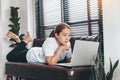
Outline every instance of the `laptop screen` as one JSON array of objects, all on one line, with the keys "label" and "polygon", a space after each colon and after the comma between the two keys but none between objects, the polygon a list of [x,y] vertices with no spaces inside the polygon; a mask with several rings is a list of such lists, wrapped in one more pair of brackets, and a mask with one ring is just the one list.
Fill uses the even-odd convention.
[{"label": "laptop screen", "polygon": [[75,43],[73,50],[72,60],[71,61],[71,65],[77,65],[75,66],[80,65],[89,65],[93,64],[97,54],[98,50],[99,42],[87,41],[80,40],[76,40]]}]

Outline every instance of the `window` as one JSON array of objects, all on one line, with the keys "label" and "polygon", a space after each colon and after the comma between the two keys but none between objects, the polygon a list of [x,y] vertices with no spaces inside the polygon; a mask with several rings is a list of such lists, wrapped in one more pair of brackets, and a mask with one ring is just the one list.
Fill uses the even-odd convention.
[{"label": "window", "polygon": [[65,22],[69,24],[70,25],[72,30],[72,34],[71,35],[75,37],[78,36],[87,36],[96,35],[100,34],[101,31],[99,30],[102,30],[102,26],[100,22],[102,22],[102,17],[99,16],[102,16],[100,12],[101,8],[99,5],[100,4],[100,0],[36,0],[36,17],[37,31],[37,35],[35,35],[39,38],[44,38],[48,37],[50,33],[55,26],[56,25],[61,22]]}]

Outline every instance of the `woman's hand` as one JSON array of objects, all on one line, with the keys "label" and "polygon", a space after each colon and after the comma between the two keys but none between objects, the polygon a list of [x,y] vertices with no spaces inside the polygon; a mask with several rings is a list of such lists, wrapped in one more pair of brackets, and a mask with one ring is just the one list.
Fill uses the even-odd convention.
[{"label": "woman's hand", "polygon": [[59,47],[63,50],[69,50],[71,47],[69,45],[65,44],[63,45],[62,45]]}]

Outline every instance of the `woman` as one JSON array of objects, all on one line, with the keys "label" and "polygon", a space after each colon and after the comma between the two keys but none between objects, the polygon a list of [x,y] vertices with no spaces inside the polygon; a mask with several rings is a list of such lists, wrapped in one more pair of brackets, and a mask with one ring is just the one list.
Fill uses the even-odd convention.
[{"label": "woman", "polygon": [[70,62],[72,53],[71,52],[70,41],[69,43],[71,30],[69,26],[65,23],[61,23],[59,24],[58,24],[54,30],[54,32],[50,35],[53,37],[46,38],[46,39],[43,44],[42,47],[34,47],[28,50],[26,47],[26,46],[32,39],[29,33],[30,32],[27,32],[27,36],[25,40],[23,41],[20,40],[19,37],[14,34],[15,33],[9,32],[8,31],[7,36],[14,39],[17,43],[17,45],[9,54],[8,52],[7,59],[8,61],[17,62],[36,62],[47,63],[49,65],[54,65],[60,61],[64,60],[66,57],[67,62]]}]

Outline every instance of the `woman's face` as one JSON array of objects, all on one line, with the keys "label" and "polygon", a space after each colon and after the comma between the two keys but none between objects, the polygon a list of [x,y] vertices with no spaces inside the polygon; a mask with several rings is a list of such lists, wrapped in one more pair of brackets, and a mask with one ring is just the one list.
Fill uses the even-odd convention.
[{"label": "woman's face", "polygon": [[71,30],[67,28],[66,28],[62,30],[59,34],[55,33],[55,36],[59,45],[63,44],[61,45],[63,45],[67,44],[70,39],[70,36]]}]

